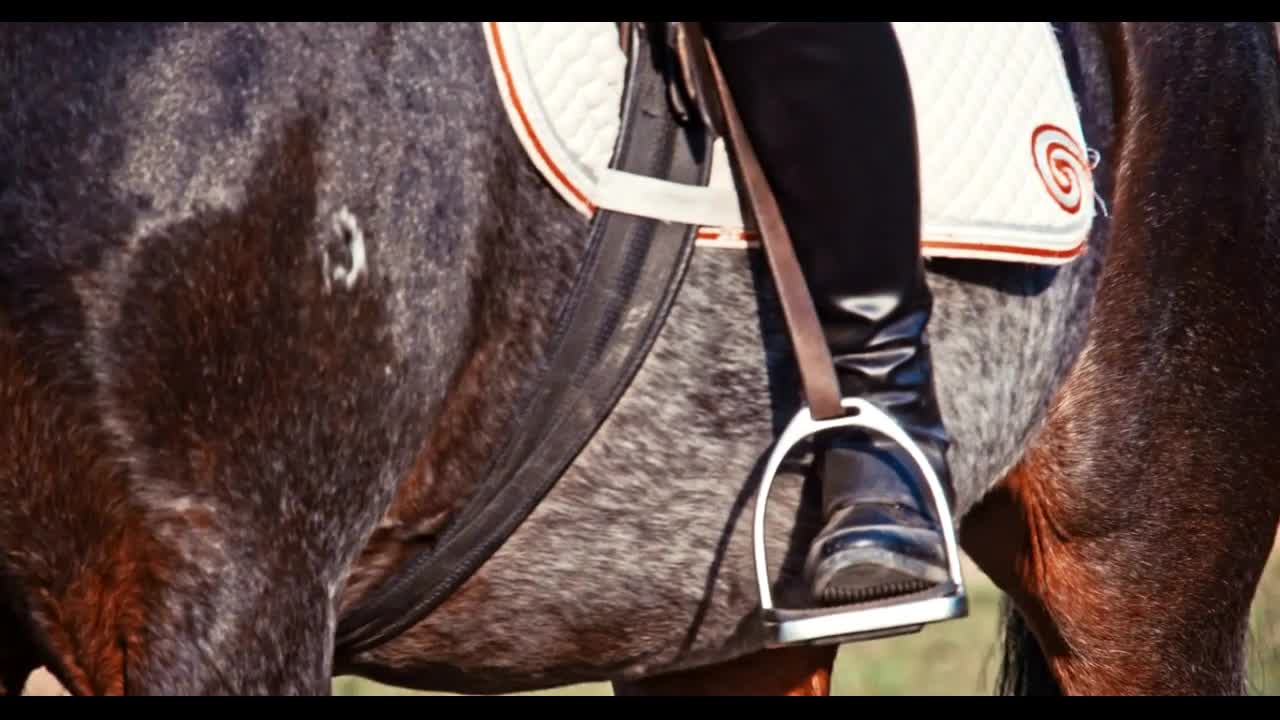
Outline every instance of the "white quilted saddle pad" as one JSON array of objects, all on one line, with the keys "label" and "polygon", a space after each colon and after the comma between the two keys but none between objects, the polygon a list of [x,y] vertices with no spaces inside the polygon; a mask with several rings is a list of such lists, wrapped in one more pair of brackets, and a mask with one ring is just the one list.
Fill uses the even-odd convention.
[{"label": "white quilted saddle pad", "polygon": [[[922,242],[925,255],[1056,265],[1082,254],[1095,210],[1092,166],[1055,32],[1048,23],[910,23],[894,23],[906,60],[917,116],[922,188]],[[614,22],[488,22],[484,24],[495,76],[513,127],[533,162],[564,200],[588,216],[601,208],[697,225],[700,246],[738,248],[756,244],[748,222],[744,221],[722,143],[717,143],[711,180],[707,187],[683,185],[611,170],[607,165],[618,139],[626,64]]]}]

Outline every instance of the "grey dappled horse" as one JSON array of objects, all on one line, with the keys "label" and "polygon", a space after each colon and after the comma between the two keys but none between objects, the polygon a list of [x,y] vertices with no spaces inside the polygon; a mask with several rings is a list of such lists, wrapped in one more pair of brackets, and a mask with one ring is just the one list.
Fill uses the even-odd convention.
[{"label": "grey dappled horse", "polygon": [[[507,543],[436,612],[393,640],[355,657],[332,657],[333,632],[343,612],[432,540],[466,498],[517,412],[584,249],[586,223],[539,178],[507,124],[478,23],[6,25],[0,28],[0,584],[0,680],[11,693],[42,663],[75,693],[327,693],[333,673],[355,673],[411,687],[494,693],[606,678],[621,692],[824,692],[834,647],[756,652],[750,510],[761,457],[798,400],[786,336],[758,253],[698,249],[664,329],[624,397],[557,485]],[[963,546],[1011,597],[1004,691],[1092,693],[1229,693],[1243,690],[1247,612],[1280,512],[1276,374],[1280,369],[1276,39],[1270,24],[1063,24],[1061,35],[1108,215],[1097,219],[1086,257],[1058,269],[943,261],[929,265],[937,303],[931,330],[940,400],[953,438],[952,463]],[[782,477],[771,501],[769,553],[785,589],[818,522],[809,482]]]}]

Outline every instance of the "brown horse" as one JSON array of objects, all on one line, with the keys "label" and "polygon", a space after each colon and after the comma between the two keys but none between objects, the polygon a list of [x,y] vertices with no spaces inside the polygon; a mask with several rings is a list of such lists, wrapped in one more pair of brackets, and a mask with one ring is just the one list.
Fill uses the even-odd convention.
[{"label": "brown horse", "polygon": [[[605,242],[537,176],[506,120],[476,23],[345,25],[52,25],[0,26],[0,456],[0,689],[17,692],[32,669],[45,664],[72,693],[328,693],[333,674],[354,673],[410,687],[490,693],[609,679],[619,693],[828,694],[834,646],[764,649],[759,634],[749,513],[763,455],[798,401],[794,368],[768,276],[757,253],[696,251],[670,264],[681,269],[661,310],[566,350],[557,323],[571,310],[632,319],[622,289],[595,309],[575,303],[601,268],[654,266],[681,244],[648,241],[663,227]],[[930,263],[940,401],[954,434],[955,514],[964,548],[1010,597],[1002,691],[1014,693],[1242,693],[1248,611],[1280,517],[1280,465],[1271,446],[1280,429],[1280,79],[1271,24],[1062,24],[1059,34],[1089,142],[1101,155],[1094,180],[1109,212],[1096,223],[1085,258],[1056,269],[954,261]],[[366,645],[335,641],[377,594],[416,567],[451,569],[450,536],[516,438],[533,438],[519,452],[561,452],[555,482],[502,544],[427,614]],[[770,499],[768,551],[779,597],[794,593],[804,549],[819,523],[804,465],[789,470]],[[579,447],[566,440],[574,413],[540,413],[546,393],[592,393],[580,379],[611,364],[630,368],[619,392],[591,397],[609,412]],[[658,103],[636,112],[653,118],[671,109]],[[657,54],[632,50],[631,62],[656,62]]]}]

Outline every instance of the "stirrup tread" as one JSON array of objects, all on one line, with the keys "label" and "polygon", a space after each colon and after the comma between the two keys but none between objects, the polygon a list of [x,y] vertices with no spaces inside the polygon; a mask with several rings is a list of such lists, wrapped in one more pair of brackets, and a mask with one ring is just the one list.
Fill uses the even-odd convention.
[{"label": "stirrup tread", "polygon": [[829,588],[824,591],[821,600],[826,606],[835,606],[856,605],[881,599],[890,599],[912,594],[929,588],[936,584],[925,580],[915,579],[859,588]]},{"label": "stirrup tread", "polygon": [[903,596],[876,599],[857,605],[793,610],[773,608],[764,612],[763,616],[767,646],[773,648],[795,645],[825,645],[870,640],[918,632],[927,624],[965,617],[968,613],[968,601],[961,588],[949,582],[940,584]]}]

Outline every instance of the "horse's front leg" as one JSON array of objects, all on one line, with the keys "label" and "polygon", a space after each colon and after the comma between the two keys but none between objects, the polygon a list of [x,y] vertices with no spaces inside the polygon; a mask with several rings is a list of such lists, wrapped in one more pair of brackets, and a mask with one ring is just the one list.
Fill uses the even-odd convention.
[{"label": "horse's front leg", "polygon": [[125,691],[136,694],[193,695],[221,694],[242,695],[326,695],[331,691],[331,640],[335,621],[329,588],[300,562],[296,568],[288,567],[291,558],[302,558],[286,545],[260,558],[240,557],[231,564],[184,572],[154,598],[158,606],[132,667],[126,667]]},{"label": "horse's front leg", "polygon": [[[43,659],[69,692],[76,695],[321,695],[330,693],[334,613],[329,571],[313,562],[285,523],[278,527],[250,518],[240,520],[191,506],[182,508],[185,522],[155,520],[144,537],[112,542],[110,553],[89,553],[77,563],[63,562],[51,582],[34,579],[27,583],[34,629]],[[6,686],[13,682],[18,693],[37,657],[34,653],[0,653]]]},{"label": "horse's front leg", "polygon": [[[138,240],[132,254],[88,293],[98,414],[126,476],[128,524],[136,528],[138,580],[113,585],[133,589],[142,623],[122,671],[127,692],[177,694],[329,694],[336,604],[350,567],[419,456],[452,371],[462,363],[461,341],[444,328],[427,350],[401,336],[403,302],[429,302],[395,278],[396,234],[382,231],[360,204],[320,206],[320,119],[292,118],[264,146],[239,207],[204,211],[159,227]],[[459,313],[450,328],[464,328],[468,316]]]}]

